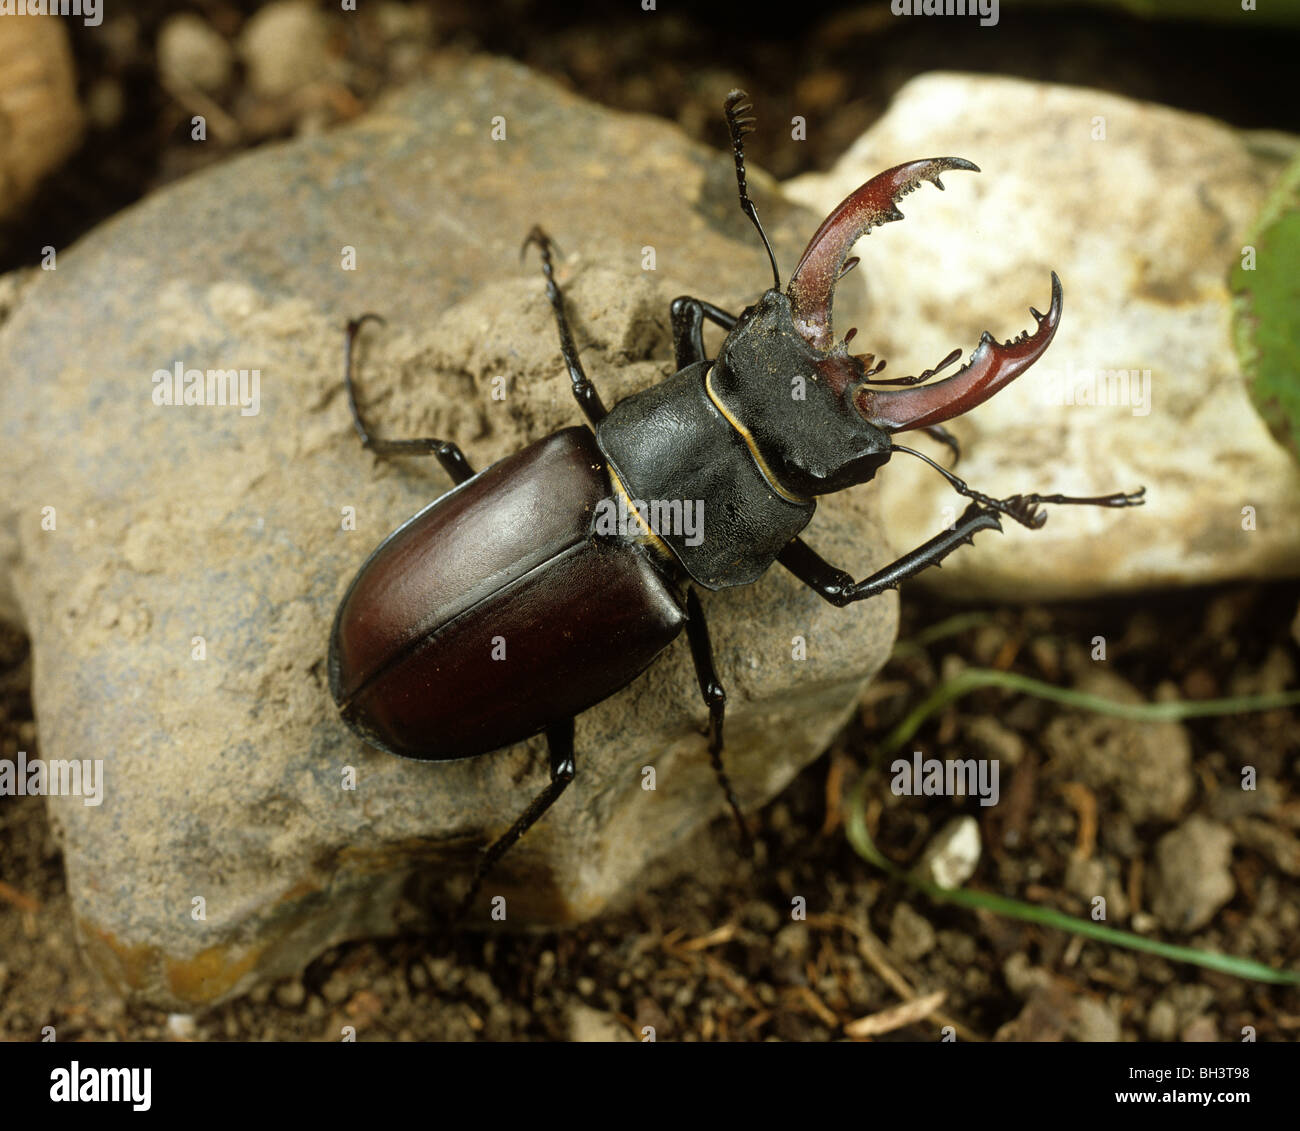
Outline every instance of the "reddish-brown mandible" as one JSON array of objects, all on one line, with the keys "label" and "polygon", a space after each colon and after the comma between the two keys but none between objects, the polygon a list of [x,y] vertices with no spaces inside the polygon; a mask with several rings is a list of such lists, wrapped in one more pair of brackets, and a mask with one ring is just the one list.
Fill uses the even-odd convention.
[{"label": "reddish-brown mandible", "polygon": [[[867,376],[860,358],[846,358],[843,344],[836,346],[831,322],[835,284],[857,262],[848,258],[853,244],[877,225],[904,218],[896,202],[926,180],[943,190],[940,174],[949,170],[979,171],[976,165],[958,157],[944,157],[907,162],[882,172],[858,188],[828,216],[811,239],[787,287],[796,328],[814,348],[827,352],[826,377],[834,385],[846,385],[846,360],[863,376]],[[1030,308],[1038,324],[1034,332],[1000,344],[986,331],[967,365],[948,379],[912,388],[881,389],[858,383],[852,394],[856,409],[871,423],[891,433],[935,425],[971,410],[1020,375],[1044,353],[1056,331],[1062,308],[1062,288],[1053,271],[1051,302],[1046,315]]]}]

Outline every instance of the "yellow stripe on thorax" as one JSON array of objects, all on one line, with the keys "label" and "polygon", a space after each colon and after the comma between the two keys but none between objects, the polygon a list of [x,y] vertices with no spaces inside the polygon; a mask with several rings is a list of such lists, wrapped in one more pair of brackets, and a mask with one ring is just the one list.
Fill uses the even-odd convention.
[{"label": "yellow stripe on thorax", "polygon": [[643,532],[641,537],[650,542],[657,551],[667,555],[671,558],[675,557],[668,545],[650,527],[642,517],[639,511],[632,505],[632,501],[624,485],[612,465],[607,464],[607,469],[612,483],[627,509]]},{"label": "yellow stripe on thorax", "polygon": [[782,487],[762,456],[751,433],[732,413],[715,393],[711,383],[712,369],[705,378],[706,391],[712,403],[742,438],[756,464],[773,491],[788,502],[801,505],[806,504],[808,500],[792,493]]}]

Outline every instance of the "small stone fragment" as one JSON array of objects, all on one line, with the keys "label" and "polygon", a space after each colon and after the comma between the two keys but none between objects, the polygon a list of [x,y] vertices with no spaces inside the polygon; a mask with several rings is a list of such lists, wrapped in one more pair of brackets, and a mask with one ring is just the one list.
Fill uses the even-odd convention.
[{"label": "small stone fragment", "polygon": [[270,98],[283,96],[311,82],[328,77],[332,63],[328,45],[329,28],[328,19],[311,0],[277,0],[256,12],[247,22],[240,37],[239,49],[248,69],[249,84],[255,93]]},{"label": "small stone fragment", "polygon": [[197,1032],[197,1025],[194,1016],[190,1014],[172,1013],[167,1016],[166,1024],[167,1032],[172,1039],[186,1041],[194,1039]]},{"label": "small stone fragment", "polygon": [[610,1014],[576,1002],[569,1009],[570,1040],[576,1043],[636,1043],[636,1039],[620,1021]]},{"label": "small stone fragment", "polygon": [[1190,934],[1206,925],[1235,892],[1235,884],[1230,871],[1233,836],[1227,827],[1195,814],[1177,828],[1162,836],[1156,846],[1152,910],[1166,930]]},{"label": "small stone fragment", "polygon": [[917,912],[907,902],[899,902],[891,918],[889,947],[891,951],[906,961],[915,961],[931,951],[936,944],[936,933],[929,921]]},{"label": "small stone fragment", "polygon": [[961,815],[952,819],[944,825],[928,844],[914,870],[918,878],[942,888],[949,889],[960,887],[974,872],[980,859],[981,845],[978,823],[970,815]]},{"label": "small stone fragment", "polygon": [[233,53],[229,42],[201,16],[195,13],[179,13],[168,18],[159,33],[157,44],[158,67],[164,78],[209,93],[218,92],[229,82],[233,67]]}]

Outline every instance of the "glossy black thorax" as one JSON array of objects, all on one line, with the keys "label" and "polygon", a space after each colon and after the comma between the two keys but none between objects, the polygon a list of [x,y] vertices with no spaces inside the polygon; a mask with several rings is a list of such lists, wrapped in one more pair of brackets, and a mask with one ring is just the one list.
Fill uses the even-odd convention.
[{"label": "glossy black thorax", "polygon": [[786,492],[802,497],[828,493],[869,481],[890,456],[889,435],[865,420],[853,405],[851,379],[861,379],[861,365],[841,345],[827,354],[813,348],[796,330],[788,297],[778,290],[768,290],[755,305],[747,308],[727,337],[709,375],[709,389],[724,409],[749,435],[759,461]]},{"label": "glossy black thorax", "polygon": [[758,466],[744,438],[713,403],[706,388],[707,361],[684,368],[666,380],[620,401],[596,427],[596,440],[628,502],[652,506],[690,505],[699,527],[692,533],[667,526],[649,532],[669,549],[686,573],[700,585],[713,590],[754,582],[771,565],[784,547],[805,527],[816,509],[813,500],[790,497],[773,484]]},{"label": "glossy black thorax", "polygon": [[816,496],[868,481],[891,454],[888,435],[865,420],[852,405],[851,383],[862,367],[842,349],[827,354],[814,349],[796,332],[787,296],[771,289],[741,315],[714,361],[688,366],[665,381],[619,402],[596,428],[597,441],[628,501],[646,505],[695,501],[701,522],[694,538],[672,529],[650,530],[694,581],[712,590],[749,583],[759,578],[813,516]]}]

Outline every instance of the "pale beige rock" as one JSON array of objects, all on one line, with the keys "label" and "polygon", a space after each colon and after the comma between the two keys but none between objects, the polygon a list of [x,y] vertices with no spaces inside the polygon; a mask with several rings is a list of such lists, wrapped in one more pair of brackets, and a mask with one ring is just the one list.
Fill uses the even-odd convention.
[{"label": "pale beige rock", "polygon": [[249,19],[240,36],[238,50],[247,67],[250,86],[257,94],[267,97],[282,97],[311,82],[329,78],[333,60],[329,48],[329,17],[312,0],[277,0],[262,8]]},{"label": "pale beige rock", "polygon": [[577,1002],[569,1010],[570,1040],[580,1043],[632,1043],[637,1040],[619,1020],[608,1013]]},{"label": "pale beige rock", "polygon": [[[1001,341],[1033,326],[1027,307],[1047,308],[1052,268],[1064,282],[1064,313],[1046,357],[1008,388],[951,426],[965,448],[958,472],[980,491],[999,496],[1032,491],[1086,495],[1147,486],[1148,506],[1127,512],[1054,507],[1046,527],[1034,533],[1007,522],[1005,535],[985,534],[918,580],[949,593],[1019,600],[1300,573],[1300,470],[1273,440],[1248,402],[1229,338],[1228,274],[1285,147],[1276,143],[1254,149],[1249,138],[1210,119],[1087,89],[956,74],[932,74],[913,80],[829,174],[800,177],[785,186],[788,195],[823,214],[866,178],[901,161],[949,154],[973,160],[983,172],[946,174],[943,195],[927,185],[901,202],[906,219],[877,228],[856,246],[863,265],[845,280],[835,308],[837,333],[859,326],[854,348],[889,358],[888,376],[920,372],[958,346],[968,355],[985,328]],[[931,469],[898,455],[878,476],[890,539],[899,550],[921,543],[951,521],[965,505]],[[1145,403],[1061,404],[1066,383],[1078,378],[1081,398],[1101,372],[1101,400],[1116,370],[1136,374],[1138,398],[1150,387]],[[920,435],[915,446],[936,455],[946,451]],[[1255,530],[1242,521],[1252,507]]]},{"label": "pale beige rock", "polygon": [[0,17],[0,215],[13,212],[26,202],[44,176],[63,162],[78,146],[83,132],[83,116],[76,95],[76,73],[67,29],[63,20],[45,15],[8,15]]},{"label": "pale beige rock", "polygon": [[180,13],[168,18],[160,30],[157,43],[158,67],[165,79],[194,87],[209,93],[218,91],[230,80],[234,62],[232,50],[226,38],[216,31],[206,19],[195,13]]},{"label": "pale beige rock", "polygon": [[968,815],[960,815],[947,822],[928,844],[913,871],[919,879],[945,889],[958,889],[975,873],[981,854],[981,839],[978,823]]}]

